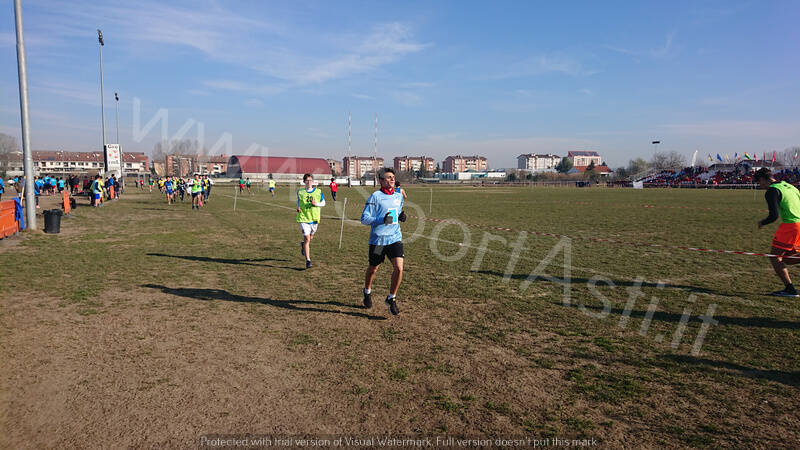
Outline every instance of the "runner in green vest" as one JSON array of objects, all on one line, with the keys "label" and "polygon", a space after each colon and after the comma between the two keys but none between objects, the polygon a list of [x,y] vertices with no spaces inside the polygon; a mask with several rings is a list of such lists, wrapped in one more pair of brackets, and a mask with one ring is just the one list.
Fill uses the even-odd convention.
[{"label": "runner in green vest", "polygon": [[766,189],[765,197],[769,210],[769,215],[758,222],[758,229],[780,218],[781,222],[774,236],[770,253],[781,256],[769,259],[777,275],[786,286],[783,290],[773,292],[769,295],[785,297],[800,297],[792,283],[786,266],[800,263],[800,258],[786,258],[787,256],[796,255],[800,252],[800,191],[794,186],[784,181],[777,182],[769,168],[763,167],[754,174],[753,180],[758,183],[761,189]]},{"label": "runner in green vest", "polygon": [[310,252],[310,243],[316,232],[321,216],[321,207],[325,206],[325,200],[321,189],[313,186],[314,179],[311,174],[307,173],[302,177],[306,188],[297,191],[297,214],[296,221],[300,226],[301,232],[303,236],[303,242],[301,242],[301,254],[305,256],[307,269],[312,267]]},{"label": "runner in green vest", "polygon": [[191,182],[192,206],[193,211],[195,208],[199,210],[201,205],[202,183],[200,179],[198,174],[195,174],[194,178]]}]

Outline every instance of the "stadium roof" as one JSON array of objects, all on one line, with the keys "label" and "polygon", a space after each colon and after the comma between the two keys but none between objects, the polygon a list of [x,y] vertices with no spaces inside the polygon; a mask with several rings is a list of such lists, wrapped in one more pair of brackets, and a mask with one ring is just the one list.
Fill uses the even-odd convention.
[{"label": "stadium roof", "polygon": [[228,161],[229,171],[233,170],[240,169],[242,173],[262,173],[266,174],[275,173],[279,174],[282,173],[301,174],[305,173],[318,174],[330,174],[330,167],[327,160],[320,158],[273,157],[237,155],[232,155]]},{"label": "stadium roof", "polygon": [[568,151],[568,156],[572,157],[577,156],[601,156],[595,151]]},{"label": "stadium roof", "polygon": [[[609,166],[604,165],[596,165],[593,170],[597,173],[604,174],[612,173],[615,172],[608,167]],[[567,173],[583,173],[587,170],[588,166],[575,166]]]}]

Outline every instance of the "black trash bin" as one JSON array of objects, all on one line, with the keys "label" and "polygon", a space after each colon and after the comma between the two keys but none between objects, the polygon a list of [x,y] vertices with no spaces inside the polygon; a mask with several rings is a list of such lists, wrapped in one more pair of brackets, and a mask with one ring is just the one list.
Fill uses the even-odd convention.
[{"label": "black trash bin", "polygon": [[52,209],[44,211],[44,223],[45,221],[44,231],[45,233],[56,234],[60,233],[60,227],[61,219],[63,212],[58,209]]}]

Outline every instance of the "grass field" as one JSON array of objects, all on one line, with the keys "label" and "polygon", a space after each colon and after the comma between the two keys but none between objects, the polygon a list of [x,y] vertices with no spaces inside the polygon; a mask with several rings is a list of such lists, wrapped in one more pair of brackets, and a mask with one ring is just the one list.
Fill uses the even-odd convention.
[{"label": "grass field", "polygon": [[[381,300],[388,290],[390,266],[384,263],[375,282],[373,309],[360,307],[368,228],[347,220],[339,249],[340,219],[324,218],[311,248],[315,267],[304,271],[290,191],[282,186],[274,200],[265,192],[235,199],[231,188],[215,187],[208,207],[196,213],[186,204],[167,206],[161,195],[135,192],[98,210],[80,206],[56,236],[33,232],[0,243],[0,447],[154,447],[199,445],[201,435],[221,434],[470,436],[593,439],[605,447],[800,447],[800,300],[763,296],[781,287],[766,258],[708,253],[591,241],[583,238],[767,252],[776,224],[757,231],[755,222],[766,215],[762,191],[640,190],[490,187],[408,187],[410,219],[404,224],[406,269],[399,295],[400,316],[391,316]],[[348,198],[346,217],[358,220],[367,191],[344,188],[337,204]],[[342,215],[329,199],[324,215]],[[430,218],[459,221],[470,226],[444,225]],[[573,238],[560,239],[531,232],[559,233]]]}]

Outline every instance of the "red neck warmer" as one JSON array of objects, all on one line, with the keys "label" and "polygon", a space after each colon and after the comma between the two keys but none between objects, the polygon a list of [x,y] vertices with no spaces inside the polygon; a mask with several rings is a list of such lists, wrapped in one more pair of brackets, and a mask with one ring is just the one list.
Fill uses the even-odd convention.
[{"label": "red neck warmer", "polygon": [[381,188],[381,191],[386,194],[389,195],[393,195],[394,191],[394,188]]}]

